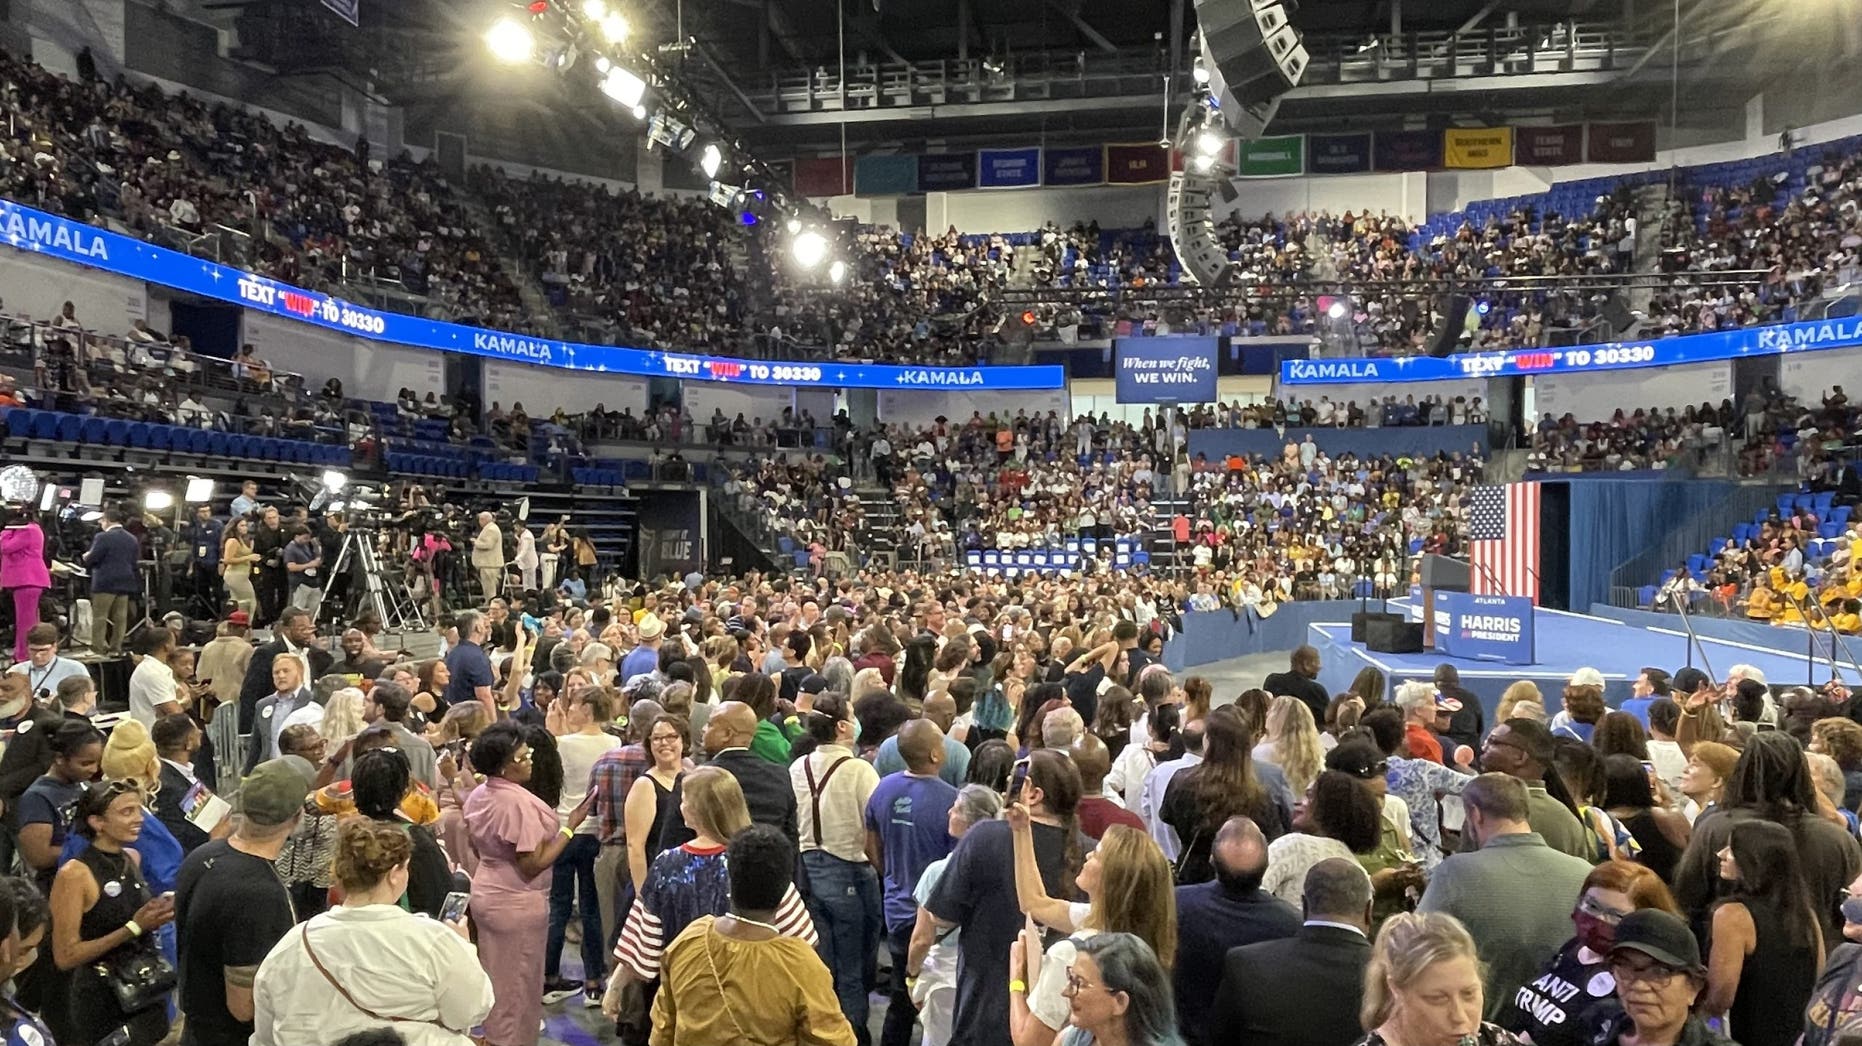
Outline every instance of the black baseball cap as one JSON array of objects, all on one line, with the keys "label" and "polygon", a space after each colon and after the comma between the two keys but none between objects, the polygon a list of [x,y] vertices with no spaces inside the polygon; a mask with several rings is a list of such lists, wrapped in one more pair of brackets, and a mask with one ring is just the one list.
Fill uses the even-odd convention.
[{"label": "black baseball cap", "polygon": [[1611,950],[1612,957],[1624,951],[1640,952],[1669,967],[1697,974],[1705,973],[1697,940],[1685,922],[1676,916],[1656,908],[1643,908],[1635,911],[1624,917],[1617,927]]}]

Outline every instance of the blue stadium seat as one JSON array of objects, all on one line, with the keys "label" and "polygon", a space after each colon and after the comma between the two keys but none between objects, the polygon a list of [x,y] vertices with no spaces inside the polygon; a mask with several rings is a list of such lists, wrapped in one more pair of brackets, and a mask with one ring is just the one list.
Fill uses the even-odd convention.
[{"label": "blue stadium seat", "polygon": [[145,422],[136,422],[128,425],[127,444],[132,447],[139,449],[147,449],[151,446],[150,424]]},{"label": "blue stadium seat", "polygon": [[1846,525],[1851,515],[1853,510],[1852,506],[1845,505],[1832,508],[1830,520],[1840,526]]},{"label": "blue stadium seat", "polygon": [[172,446],[174,425],[150,425],[148,448],[156,451],[167,452]]},{"label": "blue stadium seat", "polygon": [[797,569],[806,569],[810,566],[809,555],[809,551],[805,548],[795,550],[794,557],[794,564]]},{"label": "blue stadium seat", "polygon": [[8,435],[14,438],[27,438],[30,433],[35,412],[28,408],[16,407],[8,410],[6,419]]},{"label": "blue stadium seat", "polygon": [[106,425],[105,442],[112,446],[127,446],[129,441],[129,434],[130,424],[127,419],[109,419]]},{"label": "blue stadium seat", "polygon": [[105,442],[107,431],[107,421],[100,417],[91,416],[83,418],[80,440],[86,444],[99,445]]},{"label": "blue stadium seat", "polygon": [[49,411],[33,411],[31,419],[31,438],[45,440],[60,439],[60,426],[63,419],[71,416]]},{"label": "blue stadium seat", "polygon": [[86,419],[78,415],[72,414],[60,414],[57,420],[56,438],[63,442],[77,442],[81,441],[84,424]]},{"label": "blue stadium seat", "polygon": [[1658,590],[1657,585],[1644,585],[1638,589],[1637,594],[1638,606],[1644,608],[1652,607]]},{"label": "blue stadium seat", "polygon": [[209,432],[207,444],[207,453],[212,456],[219,457],[230,456],[231,440],[227,433],[215,430]]}]

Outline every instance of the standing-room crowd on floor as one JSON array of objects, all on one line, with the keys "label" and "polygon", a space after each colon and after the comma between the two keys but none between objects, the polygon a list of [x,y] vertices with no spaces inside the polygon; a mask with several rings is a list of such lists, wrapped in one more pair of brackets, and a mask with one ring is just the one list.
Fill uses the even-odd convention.
[{"label": "standing-room crowd on floor", "polygon": [[196,655],[160,626],[135,633],[129,714],[104,733],[90,676],[43,623],[0,685],[0,791],[19,875],[0,882],[6,1042],[288,1046],[406,1042],[532,1046],[571,1000],[612,1017],[622,1043],[1014,1044],[1560,1044],[1822,1046],[1862,1031],[1862,862],[1862,710],[1844,689],[1773,688],[1749,665],[1718,679],[1649,667],[1613,710],[1600,674],[1582,669],[1554,696],[1517,682],[1490,712],[1446,663],[1428,679],[1388,679],[1372,668],[1332,693],[1312,647],[1238,695],[1163,664],[1172,617],[1108,579],[870,573],[836,582],[769,576],[661,580],[604,601],[495,601],[437,623],[441,657],[414,661],[358,627],[327,643],[296,606],[256,645],[239,610]]}]

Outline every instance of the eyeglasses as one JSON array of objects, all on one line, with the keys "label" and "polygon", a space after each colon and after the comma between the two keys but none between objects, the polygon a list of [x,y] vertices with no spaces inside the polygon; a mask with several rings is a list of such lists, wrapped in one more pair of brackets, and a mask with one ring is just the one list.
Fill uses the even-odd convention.
[{"label": "eyeglasses", "polygon": [[516,754],[511,757],[511,762],[515,763],[528,765],[533,762],[534,754],[531,750],[526,750],[519,754]]},{"label": "eyeglasses", "polygon": [[649,740],[652,744],[669,743],[674,743],[682,740],[682,735],[674,733],[672,734],[660,734],[652,736]]},{"label": "eyeglasses", "polygon": [[1482,748],[1483,752],[1496,747],[1508,747],[1525,754],[1526,749],[1521,745],[1508,739],[1494,737],[1490,736],[1483,741]]},{"label": "eyeglasses", "polygon": [[1385,776],[1389,768],[1389,762],[1381,761],[1353,771],[1353,776],[1366,780],[1369,780]]},{"label": "eyeglasses", "polygon": [[1657,963],[1643,963],[1621,960],[1613,960],[1609,966],[1613,978],[1621,985],[1639,985],[1658,988],[1667,986],[1682,971]]},{"label": "eyeglasses", "polygon": [[1619,923],[1630,913],[1617,910],[1601,904],[1589,896],[1585,896],[1580,900],[1578,908],[1581,913],[1585,914],[1611,925],[1615,925]]},{"label": "eyeglasses", "polygon": [[1083,991],[1094,989],[1106,990],[1109,994],[1113,989],[1103,985],[1096,985],[1081,978],[1069,967],[1066,973],[1066,982],[1062,993],[1067,996],[1075,996]]}]

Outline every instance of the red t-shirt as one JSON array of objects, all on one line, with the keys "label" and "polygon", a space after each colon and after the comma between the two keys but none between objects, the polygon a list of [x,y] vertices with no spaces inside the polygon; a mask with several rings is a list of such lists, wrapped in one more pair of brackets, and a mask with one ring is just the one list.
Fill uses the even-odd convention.
[{"label": "red t-shirt", "polygon": [[1408,723],[1405,728],[1405,738],[1410,758],[1425,759],[1439,763],[1444,763],[1442,747],[1433,732],[1415,723]]},{"label": "red t-shirt", "polygon": [[1123,823],[1144,833],[1146,827],[1142,818],[1101,796],[1081,798],[1077,806],[1077,814],[1080,830],[1094,840],[1099,840],[1110,826]]}]

